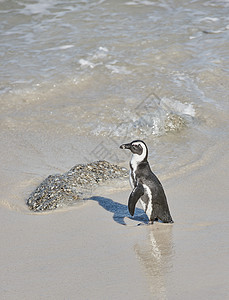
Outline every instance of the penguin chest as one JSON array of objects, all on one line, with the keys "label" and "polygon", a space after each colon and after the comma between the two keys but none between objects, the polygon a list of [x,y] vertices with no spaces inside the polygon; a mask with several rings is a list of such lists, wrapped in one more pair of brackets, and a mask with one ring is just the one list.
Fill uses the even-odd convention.
[{"label": "penguin chest", "polygon": [[144,195],[140,198],[140,202],[148,218],[150,219],[152,212],[152,194],[150,189],[147,185],[143,184],[144,190]]},{"label": "penguin chest", "polygon": [[134,158],[135,157],[133,157],[130,162],[130,169],[129,178],[131,187],[134,188],[136,184],[137,181],[136,174],[137,169],[138,165]]},{"label": "penguin chest", "polygon": [[130,169],[129,178],[130,184],[132,188],[132,190],[135,186],[136,182],[135,175],[133,171],[133,170]]}]

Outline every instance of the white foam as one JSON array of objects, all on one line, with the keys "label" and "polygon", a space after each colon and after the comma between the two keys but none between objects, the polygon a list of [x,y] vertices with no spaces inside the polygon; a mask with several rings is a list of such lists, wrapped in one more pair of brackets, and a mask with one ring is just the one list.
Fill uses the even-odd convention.
[{"label": "white foam", "polygon": [[25,5],[25,9],[24,7],[23,10],[22,10],[25,15],[38,14],[44,15],[45,14],[49,13],[49,9],[55,4],[54,1],[40,0],[38,2],[30,4],[27,4],[23,2],[23,5]]},{"label": "white foam", "polygon": [[96,52],[92,57],[92,61],[93,60],[101,59],[106,57],[109,51],[106,47],[99,47],[99,48]]},{"label": "white foam", "polygon": [[74,47],[74,45],[63,45],[61,46],[49,48],[46,49],[49,51],[53,51],[64,50],[69,49]]},{"label": "white foam", "polygon": [[220,21],[219,20],[219,18],[215,17],[204,17],[206,18],[202,18],[201,21],[214,22]]},{"label": "white foam", "polygon": [[80,58],[79,63],[82,67],[90,67],[92,69],[97,65],[89,61],[84,59],[81,59]]},{"label": "white foam", "polygon": [[129,1],[124,4],[127,5],[132,6],[137,5],[143,5],[152,6],[156,4],[152,1],[144,0],[135,0],[133,1]]},{"label": "white foam", "polygon": [[108,49],[105,47],[101,47],[100,45],[99,50],[101,51],[108,52]]},{"label": "white foam", "polygon": [[111,73],[124,74],[126,75],[131,74],[131,71],[127,70],[126,67],[122,66],[117,66],[109,64],[105,65],[107,69],[111,70]]},{"label": "white foam", "polygon": [[69,49],[74,47],[74,45],[64,45],[59,47],[60,50],[64,50]]},{"label": "white foam", "polygon": [[194,107],[192,103],[183,103],[177,100],[172,100],[167,98],[163,98],[161,101],[161,105],[165,107],[167,110],[171,112],[172,111],[179,114],[180,115],[188,115],[194,117],[195,115],[195,111]]}]

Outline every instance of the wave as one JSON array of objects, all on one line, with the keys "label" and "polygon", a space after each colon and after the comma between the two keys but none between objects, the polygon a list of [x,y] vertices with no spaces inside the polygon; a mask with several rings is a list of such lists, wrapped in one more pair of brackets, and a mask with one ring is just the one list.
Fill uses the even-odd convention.
[{"label": "wave", "polygon": [[124,136],[129,137],[133,137],[140,136],[144,138],[154,135],[162,135],[171,132],[177,132],[192,124],[195,118],[195,111],[194,104],[190,103],[183,103],[177,100],[173,100],[168,98],[163,98],[161,99],[157,96],[153,94],[148,97],[135,107],[133,108],[124,108],[123,111],[115,109],[113,113],[112,124],[110,123],[110,119],[99,123],[98,125],[91,129],[91,133],[95,135],[101,135],[105,136],[110,135],[122,137]]}]

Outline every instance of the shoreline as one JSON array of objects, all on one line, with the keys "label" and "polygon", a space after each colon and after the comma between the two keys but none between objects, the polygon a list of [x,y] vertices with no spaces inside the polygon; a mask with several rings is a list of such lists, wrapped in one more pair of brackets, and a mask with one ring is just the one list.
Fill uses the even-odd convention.
[{"label": "shoreline", "polygon": [[[1,273],[2,288],[0,293],[3,299],[13,299],[17,298],[30,299],[81,299],[115,299],[119,298],[134,299],[141,297],[148,299],[192,299],[197,297],[211,299],[225,299],[229,292],[227,282],[228,270],[226,266],[228,243],[225,239],[229,230],[228,225],[225,220],[225,208],[227,204],[228,190],[228,178],[227,165],[229,161],[229,156],[225,151],[224,156],[218,156],[217,160],[212,163],[181,177],[168,180],[162,183],[166,192],[171,213],[175,222],[172,226],[155,222],[153,225],[137,226],[144,213],[139,205],[137,217],[130,219],[127,210],[127,201],[131,188],[111,192],[104,187],[98,192],[103,193],[103,202],[99,201],[99,197],[88,201],[79,206],[45,214],[28,214],[4,208],[0,212],[2,222],[1,235],[2,244]],[[123,219],[129,226],[123,226],[119,219]]]}]

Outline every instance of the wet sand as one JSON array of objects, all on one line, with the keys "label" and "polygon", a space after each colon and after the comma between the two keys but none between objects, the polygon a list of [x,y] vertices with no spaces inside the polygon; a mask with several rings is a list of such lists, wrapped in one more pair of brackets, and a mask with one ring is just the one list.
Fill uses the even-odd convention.
[{"label": "wet sand", "polygon": [[[191,172],[163,181],[171,211],[175,223],[171,225],[156,223],[152,225],[144,225],[144,217],[142,216],[143,225],[137,226],[139,220],[128,218],[126,205],[130,189],[127,185],[121,190],[112,192],[104,187],[98,192],[100,197],[90,199],[82,205],[54,212],[37,214],[31,213],[26,207],[21,210],[6,204],[8,200],[1,197],[1,208],[0,212],[1,222],[1,289],[0,293],[1,299],[189,299],[225,299],[229,296],[228,280],[229,276],[228,261],[228,251],[229,245],[227,236],[229,232],[228,220],[228,168],[229,156],[227,152],[222,151],[221,155],[213,156],[207,165],[202,166]],[[10,195],[8,184],[8,196],[16,193],[16,188],[12,190]],[[128,226],[121,225],[124,221]]]}]

